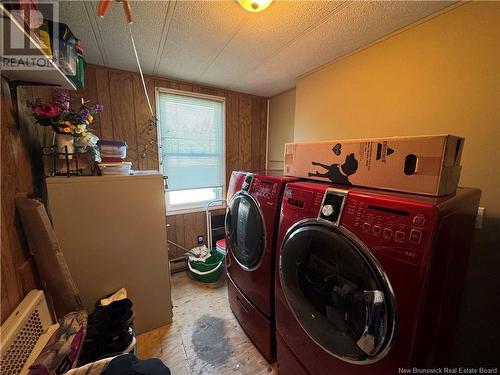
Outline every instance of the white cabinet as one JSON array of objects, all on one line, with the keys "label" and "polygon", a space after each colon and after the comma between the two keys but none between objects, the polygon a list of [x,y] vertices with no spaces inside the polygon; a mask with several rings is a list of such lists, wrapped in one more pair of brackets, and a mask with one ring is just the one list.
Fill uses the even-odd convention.
[{"label": "white cabinet", "polygon": [[169,263],[168,259],[164,192],[162,175],[151,175],[129,176],[53,177],[46,179],[49,211],[57,237],[86,309],[91,312],[97,299],[122,287],[126,288],[134,304],[136,332],[141,333],[171,322],[172,316]]}]

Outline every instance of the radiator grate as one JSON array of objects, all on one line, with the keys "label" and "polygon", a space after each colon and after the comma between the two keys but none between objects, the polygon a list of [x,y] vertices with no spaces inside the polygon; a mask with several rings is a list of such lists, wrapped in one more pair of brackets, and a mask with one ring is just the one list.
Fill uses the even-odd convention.
[{"label": "radiator grate", "polygon": [[15,339],[3,355],[0,360],[1,375],[15,375],[19,374],[35,346],[40,337],[44,332],[42,321],[38,310],[34,310],[29,318],[24,324]]}]

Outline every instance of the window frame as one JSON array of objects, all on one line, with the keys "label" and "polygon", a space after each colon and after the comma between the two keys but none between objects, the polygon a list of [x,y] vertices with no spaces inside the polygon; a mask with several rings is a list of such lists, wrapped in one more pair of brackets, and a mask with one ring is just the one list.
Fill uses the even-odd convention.
[{"label": "window frame", "polygon": [[[223,180],[221,201],[226,201],[226,131],[226,98],[222,96],[211,95],[161,87],[155,87],[156,114],[159,114],[159,97],[161,93],[171,94],[209,100],[221,103],[222,105],[222,135],[223,139],[222,160],[222,172]],[[169,209],[167,194],[165,194],[165,202],[166,214],[167,216],[190,213],[202,212],[206,210],[206,205],[186,208],[174,209]],[[158,120],[157,134],[158,156],[158,164],[159,172],[165,177],[162,167],[162,154],[161,150],[162,146],[161,141],[161,125]],[[209,208],[212,209],[219,209],[224,207],[224,204],[220,203]],[[164,192],[167,193],[168,189],[164,189]]]}]

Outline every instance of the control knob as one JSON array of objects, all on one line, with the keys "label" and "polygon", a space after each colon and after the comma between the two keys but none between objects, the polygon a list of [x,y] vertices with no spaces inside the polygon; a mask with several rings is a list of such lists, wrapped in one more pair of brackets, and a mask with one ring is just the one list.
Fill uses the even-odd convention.
[{"label": "control knob", "polygon": [[327,217],[333,214],[334,213],[334,209],[332,205],[328,204],[322,207],[322,214]]}]

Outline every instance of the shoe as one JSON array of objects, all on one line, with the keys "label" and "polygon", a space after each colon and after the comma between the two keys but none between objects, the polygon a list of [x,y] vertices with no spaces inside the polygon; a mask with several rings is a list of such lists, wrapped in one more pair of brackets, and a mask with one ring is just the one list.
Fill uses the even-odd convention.
[{"label": "shoe", "polygon": [[124,329],[120,324],[115,323],[115,325],[106,331],[89,330],[92,336],[85,339],[78,362],[81,365],[111,356],[132,351],[135,347],[136,341],[131,328]]},{"label": "shoe", "polygon": [[106,325],[113,321],[120,321],[125,326],[129,326],[133,323],[134,315],[132,308],[133,304],[129,299],[126,299],[114,302],[107,306],[98,308],[91,314],[89,316],[89,325],[93,325],[97,327],[101,325]]},{"label": "shoe", "polygon": [[99,343],[99,351],[104,354],[109,354],[130,352],[134,348],[136,343],[136,339],[133,335],[131,330],[127,330],[111,335],[104,335],[102,339]]}]

